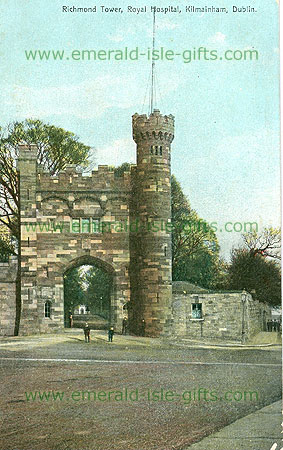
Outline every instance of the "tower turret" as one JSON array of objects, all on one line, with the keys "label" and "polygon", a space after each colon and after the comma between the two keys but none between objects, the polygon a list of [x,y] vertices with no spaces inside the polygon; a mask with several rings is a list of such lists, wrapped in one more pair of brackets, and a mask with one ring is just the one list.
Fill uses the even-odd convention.
[{"label": "tower turret", "polygon": [[145,335],[158,336],[163,333],[171,315],[172,279],[171,248],[171,166],[170,160],[171,144],[174,138],[174,119],[173,115],[165,116],[161,115],[159,110],[155,109],[149,116],[136,114],[132,117],[133,133],[133,138],[137,145],[137,165],[134,180],[133,192],[135,217],[139,228],[132,235],[132,244],[135,262],[132,268],[132,280],[133,316],[136,330],[139,331],[143,320],[145,321]]}]

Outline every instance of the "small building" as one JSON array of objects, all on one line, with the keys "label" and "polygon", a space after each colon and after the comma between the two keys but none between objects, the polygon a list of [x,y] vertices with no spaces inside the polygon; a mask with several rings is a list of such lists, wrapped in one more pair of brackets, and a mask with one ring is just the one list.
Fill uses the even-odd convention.
[{"label": "small building", "polygon": [[271,308],[268,304],[257,301],[247,291],[210,291],[199,287],[187,282],[173,282],[173,292],[172,311],[173,315],[172,326],[172,335],[176,337],[185,337],[193,339],[223,340],[241,342],[245,342],[253,335],[261,331],[266,331],[266,322],[271,318]]}]

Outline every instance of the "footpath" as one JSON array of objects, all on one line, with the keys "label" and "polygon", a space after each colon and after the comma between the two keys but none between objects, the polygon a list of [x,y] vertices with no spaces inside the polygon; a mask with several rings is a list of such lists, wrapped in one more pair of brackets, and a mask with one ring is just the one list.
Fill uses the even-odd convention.
[{"label": "footpath", "polygon": [[194,450],[282,450],[283,446],[282,433],[281,435],[282,407],[280,400],[256,412],[244,417],[225,427],[221,431],[217,432],[190,446],[185,449]]}]

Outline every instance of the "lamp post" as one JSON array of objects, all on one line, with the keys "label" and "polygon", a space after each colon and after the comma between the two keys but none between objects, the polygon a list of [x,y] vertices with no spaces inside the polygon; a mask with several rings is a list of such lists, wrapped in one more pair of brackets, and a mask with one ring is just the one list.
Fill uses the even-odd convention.
[{"label": "lamp post", "polygon": [[242,307],[242,333],[241,340],[242,344],[244,344],[246,339],[246,333],[245,314],[247,297],[247,293],[244,288],[241,295]]}]

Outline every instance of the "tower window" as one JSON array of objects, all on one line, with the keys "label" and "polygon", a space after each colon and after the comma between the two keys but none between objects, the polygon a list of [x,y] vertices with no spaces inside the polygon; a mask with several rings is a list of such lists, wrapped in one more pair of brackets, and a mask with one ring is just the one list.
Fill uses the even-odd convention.
[{"label": "tower window", "polygon": [[167,257],[167,245],[165,245],[164,248],[164,256]]},{"label": "tower window", "polygon": [[153,154],[153,152],[154,146],[151,146],[150,149],[150,153]]},{"label": "tower window", "polygon": [[155,146],[155,155],[158,155],[158,146]]},{"label": "tower window", "polygon": [[44,317],[46,318],[50,318],[51,316],[51,303],[50,301],[46,301],[44,305]]},{"label": "tower window", "polygon": [[159,148],[160,157],[161,155],[162,157],[163,150],[161,145]]}]

